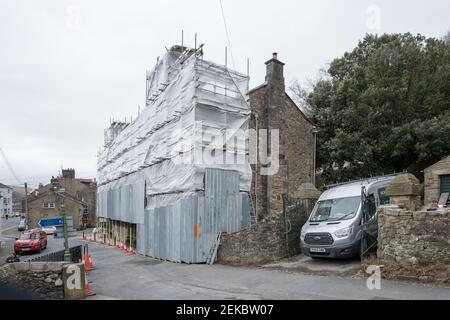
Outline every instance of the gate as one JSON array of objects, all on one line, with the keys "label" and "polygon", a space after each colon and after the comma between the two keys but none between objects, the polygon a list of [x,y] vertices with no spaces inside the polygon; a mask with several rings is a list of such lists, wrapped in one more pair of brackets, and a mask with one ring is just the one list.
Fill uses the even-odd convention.
[{"label": "gate", "polygon": [[317,200],[313,199],[291,198],[284,194],[283,195],[283,212],[285,239],[287,252],[291,255],[296,254],[300,252],[300,234],[302,226],[305,224]]},{"label": "gate", "polygon": [[373,251],[377,246],[378,224],[378,213],[376,207],[375,200],[373,195],[368,195],[365,187],[361,187],[361,202],[362,206],[361,227],[361,238],[360,251],[361,261],[363,260],[364,256]]}]

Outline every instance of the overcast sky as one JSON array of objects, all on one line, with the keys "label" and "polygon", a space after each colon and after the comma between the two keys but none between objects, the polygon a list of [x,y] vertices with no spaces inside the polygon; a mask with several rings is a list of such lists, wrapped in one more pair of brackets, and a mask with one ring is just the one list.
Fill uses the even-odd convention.
[{"label": "overcast sky", "polygon": [[[96,154],[103,140],[103,130],[111,118],[124,119],[137,114],[138,105],[144,106],[145,90],[145,70],[153,67],[158,56],[164,54],[165,48],[181,42],[181,30],[184,29],[185,45],[194,45],[194,34],[198,32],[198,41],[204,44],[205,59],[224,64],[224,51],[227,41],[219,0],[185,1],[38,0],[0,0],[0,145],[21,181],[36,185],[40,181],[45,184],[52,175],[57,175],[62,166],[75,168],[78,176],[89,178],[96,177]],[[300,1],[222,0],[229,32],[235,69],[246,73],[246,58],[250,58],[251,88],[264,82],[264,63],[275,50],[279,53],[279,59],[286,63],[285,76],[287,84],[296,79],[302,82],[312,78],[334,58],[353,48],[365,33],[404,32],[420,33],[432,37],[442,37],[450,27],[449,19],[450,5],[449,0],[407,1],[340,1],[334,0]],[[0,183],[17,184],[5,162],[0,155]],[[229,56],[229,67],[234,65]]]}]

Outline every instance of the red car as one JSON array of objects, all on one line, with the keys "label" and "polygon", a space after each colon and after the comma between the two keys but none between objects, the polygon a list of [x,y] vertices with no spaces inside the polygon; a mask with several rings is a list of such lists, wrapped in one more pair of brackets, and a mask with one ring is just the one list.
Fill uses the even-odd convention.
[{"label": "red car", "polygon": [[31,230],[25,232],[21,234],[19,238],[16,238],[14,245],[14,251],[16,254],[26,252],[36,252],[40,253],[41,251],[47,247],[47,235],[45,232],[38,230]]}]

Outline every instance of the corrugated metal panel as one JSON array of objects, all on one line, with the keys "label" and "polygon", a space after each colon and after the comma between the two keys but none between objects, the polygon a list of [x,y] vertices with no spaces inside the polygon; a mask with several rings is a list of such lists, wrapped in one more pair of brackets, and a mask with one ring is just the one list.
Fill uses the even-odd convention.
[{"label": "corrugated metal panel", "polygon": [[218,232],[236,232],[249,225],[249,206],[248,193],[239,193],[239,172],[216,169],[207,169],[205,176],[205,196],[200,194],[192,195],[177,201],[170,205],[152,210],[146,210],[142,225],[138,224],[138,252],[150,256],[175,262],[198,263],[206,262],[214,247]]},{"label": "corrugated metal panel", "polygon": [[143,180],[134,184],[122,186],[117,189],[111,189],[98,192],[98,199],[97,204],[99,217],[131,223],[144,224],[144,215],[145,185]]}]

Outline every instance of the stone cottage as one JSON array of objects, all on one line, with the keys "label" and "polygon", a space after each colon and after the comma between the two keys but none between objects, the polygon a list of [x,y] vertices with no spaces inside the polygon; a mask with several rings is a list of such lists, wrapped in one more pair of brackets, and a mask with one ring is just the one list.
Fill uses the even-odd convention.
[{"label": "stone cottage", "polygon": [[[263,174],[263,170],[266,166],[258,157],[256,163],[251,164],[252,172],[251,197],[255,219],[249,228],[235,233],[222,235],[221,242],[218,253],[218,259],[223,262],[240,264],[257,263],[274,260],[297,253],[299,249],[299,238],[300,230],[307,217],[309,205],[297,207],[292,212],[288,209],[285,216],[283,209],[283,194],[289,199],[293,199],[305,193],[318,195],[314,185],[315,165],[316,129],[285,91],[284,63],[279,60],[277,53],[273,53],[272,58],[266,62],[266,76],[263,84],[249,91],[251,114],[249,128],[256,130],[257,136],[262,134],[260,130],[268,129],[267,153],[271,155],[271,130],[279,130],[278,170],[272,174]],[[256,141],[261,142],[260,137],[256,137]],[[258,143],[257,149],[262,148]],[[259,149],[256,154],[260,156]]]},{"label": "stone cottage", "polygon": [[273,175],[262,175],[259,159],[256,165],[252,165],[252,181],[251,194],[258,220],[272,213],[280,213],[282,209],[282,193],[291,196],[305,183],[314,183],[315,165],[315,138],[316,129],[285,91],[284,63],[279,60],[277,53],[273,53],[272,59],[266,62],[266,74],[265,83],[249,91],[251,111],[250,128],[258,131],[262,129],[279,129],[279,168],[277,173]]},{"label": "stone cottage", "polygon": [[[60,216],[59,209],[60,202],[64,200],[67,215],[72,216],[75,229],[82,229],[88,227],[92,227],[96,225],[96,196],[97,184],[95,179],[85,179],[75,178],[75,169],[63,169],[61,175],[56,178],[52,178],[49,184],[45,185],[40,185],[39,188],[30,193],[27,198],[28,206],[28,222],[29,228],[36,228],[39,220],[43,218],[54,217]],[[64,187],[64,192],[59,195],[56,191]]]},{"label": "stone cottage", "polygon": [[424,170],[424,203],[426,207],[437,207],[438,204],[445,205],[450,205],[450,200],[449,196],[450,192],[450,155],[432,165]]}]

